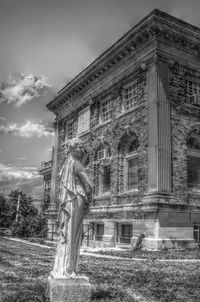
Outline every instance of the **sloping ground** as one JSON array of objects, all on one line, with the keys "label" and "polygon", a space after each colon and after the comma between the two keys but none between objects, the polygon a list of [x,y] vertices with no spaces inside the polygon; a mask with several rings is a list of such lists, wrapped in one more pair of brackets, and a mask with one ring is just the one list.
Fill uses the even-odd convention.
[{"label": "sloping ground", "polygon": [[[120,259],[113,259],[99,258],[82,255],[80,261],[80,272],[88,275],[92,284],[93,294],[92,301],[101,302],[115,301],[132,302],[137,301],[141,302],[154,301],[170,302],[175,301],[200,302],[200,262],[156,262],[149,257],[147,262],[133,261],[129,259],[124,260]],[[29,245],[0,238],[0,301],[5,302],[34,301],[38,302],[47,301],[45,292],[46,290],[47,278],[52,268],[54,259],[55,248],[49,248]]]}]

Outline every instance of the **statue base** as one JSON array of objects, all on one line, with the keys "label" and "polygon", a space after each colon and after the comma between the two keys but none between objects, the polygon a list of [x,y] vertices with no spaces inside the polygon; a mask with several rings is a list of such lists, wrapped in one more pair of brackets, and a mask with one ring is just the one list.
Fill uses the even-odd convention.
[{"label": "statue base", "polygon": [[74,278],[72,278],[61,276],[54,276],[52,273],[48,278],[49,293],[50,297],[50,302],[87,302],[91,301],[91,285],[87,276],[82,275],[78,275]]}]

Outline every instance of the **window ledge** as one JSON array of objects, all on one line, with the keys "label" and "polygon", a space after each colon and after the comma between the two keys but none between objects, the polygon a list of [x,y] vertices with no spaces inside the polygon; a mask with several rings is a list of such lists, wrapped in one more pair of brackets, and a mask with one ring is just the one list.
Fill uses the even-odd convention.
[{"label": "window ledge", "polygon": [[194,105],[190,104],[185,101],[186,102],[184,102],[186,106],[192,109],[196,109],[200,110],[200,106],[196,105]]},{"label": "window ledge", "polygon": [[195,190],[190,190],[189,189],[188,194],[195,194],[200,195],[200,190],[196,189],[197,190],[193,189]]},{"label": "window ledge", "polygon": [[[138,151],[133,151],[133,152],[126,154],[125,157],[127,160],[137,157],[138,157]],[[139,189],[135,189],[131,190],[126,190],[128,191],[132,191],[137,190]]]},{"label": "window ledge", "polygon": [[90,130],[91,129],[87,130],[79,134],[78,133],[78,137],[81,137],[91,132],[90,131]]},{"label": "window ledge", "polygon": [[118,117],[116,118],[120,118],[120,117],[130,113],[138,109],[139,108],[141,107],[139,106],[137,106],[128,110],[124,110],[116,116]]},{"label": "window ledge", "polygon": [[108,199],[110,199],[110,193],[108,194],[98,195],[94,196],[94,200]]},{"label": "window ledge", "polygon": [[102,122],[95,127],[95,130],[108,124],[112,121],[111,120],[110,118],[109,120],[103,123],[104,122]]},{"label": "window ledge", "polygon": [[139,192],[139,190],[137,189],[133,190],[131,190],[123,192],[121,192],[117,195],[120,197],[133,195],[137,195]]}]

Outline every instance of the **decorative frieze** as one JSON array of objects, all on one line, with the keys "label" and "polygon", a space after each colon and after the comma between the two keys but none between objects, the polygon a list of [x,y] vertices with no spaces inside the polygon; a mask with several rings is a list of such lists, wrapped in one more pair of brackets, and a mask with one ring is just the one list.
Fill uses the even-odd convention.
[{"label": "decorative frieze", "polygon": [[[180,20],[165,15],[165,21],[163,18],[163,13],[155,10],[137,26],[132,29],[96,60],[79,75],[62,89],[58,94],[58,96],[47,105],[50,111],[54,111],[63,103],[63,99],[66,102],[73,96],[79,93],[104,73],[111,69],[129,56],[134,55],[151,42],[157,40],[163,41],[167,43],[197,55],[199,55],[200,45],[199,41],[200,33],[194,26],[194,35],[192,32],[192,25],[189,31],[187,23],[177,25]],[[145,64],[140,66],[144,71]],[[168,17],[170,20],[170,26],[167,21]]]}]

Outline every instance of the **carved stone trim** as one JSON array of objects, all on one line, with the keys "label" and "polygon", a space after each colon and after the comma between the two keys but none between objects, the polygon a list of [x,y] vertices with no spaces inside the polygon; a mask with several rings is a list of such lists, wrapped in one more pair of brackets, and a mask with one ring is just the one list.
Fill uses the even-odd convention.
[{"label": "carved stone trim", "polygon": [[[159,11],[155,10],[120,39],[82,72],[63,88],[53,100],[47,104],[48,110],[54,111],[65,101],[69,100],[73,96],[82,91],[85,87],[89,85],[95,80],[114,66],[122,61],[126,57],[133,55],[150,42],[154,40],[159,40],[175,45],[175,46],[198,55],[200,50],[200,45],[199,41],[200,33],[199,29],[187,23]],[[140,66],[143,70],[144,66]],[[191,32],[193,28],[194,32]]]}]

